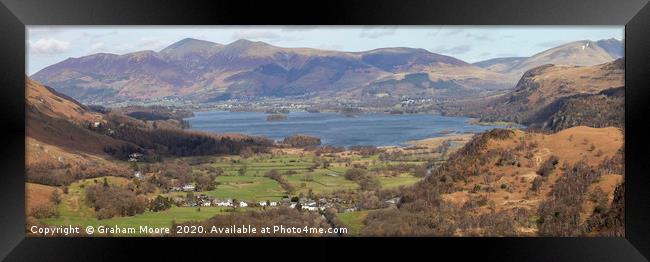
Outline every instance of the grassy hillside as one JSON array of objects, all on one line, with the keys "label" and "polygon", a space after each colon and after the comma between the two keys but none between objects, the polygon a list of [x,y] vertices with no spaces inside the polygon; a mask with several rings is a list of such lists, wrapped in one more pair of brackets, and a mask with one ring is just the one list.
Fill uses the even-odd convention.
[{"label": "grassy hillside", "polygon": [[[617,208],[613,201],[615,193],[623,182],[622,132],[614,127],[605,128],[573,127],[554,134],[528,133],[516,130],[494,130],[477,136],[425,179],[401,191],[402,199],[398,209],[372,211],[368,215],[361,235],[391,235],[524,236],[541,235],[568,236],[591,235],[595,233],[584,227],[591,223],[592,217],[597,217],[606,212],[616,212]],[[621,232],[619,228],[606,228],[606,232]],[[548,217],[553,213],[557,217]]]}]

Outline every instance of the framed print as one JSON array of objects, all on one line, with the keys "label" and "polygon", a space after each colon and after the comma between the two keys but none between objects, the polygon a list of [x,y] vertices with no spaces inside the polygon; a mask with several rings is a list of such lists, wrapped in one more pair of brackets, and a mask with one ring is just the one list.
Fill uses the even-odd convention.
[{"label": "framed print", "polygon": [[[7,261],[81,259],[129,259],[134,252],[167,259],[172,250],[200,250],[195,253],[219,255],[218,249],[269,256],[282,250],[302,256],[364,244],[378,247],[415,249],[413,257],[433,247],[441,251],[460,246],[477,252],[456,252],[462,257],[518,261],[527,260],[646,261],[650,253],[648,214],[645,115],[650,8],[645,1],[531,1],[461,2],[391,1],[324,2],[316,8],[286,2],[208,1],[187,2],[15,1],[3,1],[2,12],[3,118],[6,134],[3,158],[1,254]],[[143,253],[137,247],[155,246]]]}]

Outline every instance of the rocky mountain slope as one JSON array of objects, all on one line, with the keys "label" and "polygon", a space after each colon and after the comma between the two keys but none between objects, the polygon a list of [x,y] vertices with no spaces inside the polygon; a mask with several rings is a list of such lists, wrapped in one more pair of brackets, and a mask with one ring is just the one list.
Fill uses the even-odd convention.
[{"label": "rocky mountain slope", "polygon": [[289,96],[302,96],[311,97],[343,90],[363,89],[378,83],[384,84],[388,81],[403,79],[405,75],[416,73],[425,74],[434,88],[440,80],[471,90],[508,88],[500,74],[487,70],[452,57],[432,53],[423,49],[407,48],[384,48],[363,52],[344,52],[302,48],[282,48],[265,43],[241,40],[225,45],[194,39],[184,39],[165,48],[159,52],[143,51],[120,55],[101,53],[78,58],[71,58],[43,69],[31,76],[36,80],[85,103],[109,103],[116,100],[159,99],[166,97],[177,97],[198,101],[212,101],[231,98],[249,99],[264,96],[284,97]]},{"label": "rocky mountain slope", "polygon": [[474,65],[496,72],[507,75],[511,79],[519,80],[523,73],[533,68],[547,64],[585,66],[590,66],[609,62],[624,56],[623,42],[613,38],[596,41],[591,41],[587,40],[568,43],[552,48],[536,54],[530,57],[497,58],[474,63]]},{"label": "rocky mountain slope", "polygon": [[446,105],[446,113],[454,115],[468,115],[480,118],[485,121],[508,121],[545,129],[556,130],[579,125],[585,125],[595,127],[614,126],[623,127],[624,121],[624,59],[619,59],[612,62],[591,66],[544,65],[527,71],[519,81],[514,90],[503,95],[486,99]]}]

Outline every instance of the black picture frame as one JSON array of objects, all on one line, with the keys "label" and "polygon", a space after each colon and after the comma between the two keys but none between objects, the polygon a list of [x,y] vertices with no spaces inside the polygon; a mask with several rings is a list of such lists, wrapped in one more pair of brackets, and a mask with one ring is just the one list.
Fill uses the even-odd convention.
[{"label": "black picture frame", "polygon": [[[554,0],[444,1],[408,0],[374,1],[368,0],[346,1],[342,0],[315,2],[230,0],[196,1],[154,1],[66,0],[48,1],[26,0],[0,0],[0,87],[3,93],[0,97],[0,121],[4,135],[0,159],[0,257],[8,261],[75,260],[128,260],[133,253],[152,252],[149,258],[193,255],[205,252],[214,252],[216,247],[242,251],[247,255],[270,255],[257,250],[271,247],[291,246],[290,253],[302,252],[298,246],[318,246],[313,255],[324,256],[337,250],[335,245],[351,251],[363,251],[359,244],[372,245],[370,250],[382,253],[400,252],[402,258],[419,256],[424,252],[430,258],[446,252],[454,252],[452,259],[469,257],[505,261],[648,261],[650,254],[650,168],[648,164],[650,141],[645,130],[647,103],[650,93],[650,7],[647,0]],[[360,239],[289,239],[285,241],[252,239],[72,238],[25,238],[24,181],[25,125],[24,85],[25,75],[25,25],[231,25],[527,25],[625,25],[625,74],[626,96],[625,107],[626,186],[625,205],[626,231],[625,238],[408,238],[399,240],[384,238]],[[181,252],[160,252],[165,250],[176,250]],[[155,247],[142,250],[144,246]]]}]

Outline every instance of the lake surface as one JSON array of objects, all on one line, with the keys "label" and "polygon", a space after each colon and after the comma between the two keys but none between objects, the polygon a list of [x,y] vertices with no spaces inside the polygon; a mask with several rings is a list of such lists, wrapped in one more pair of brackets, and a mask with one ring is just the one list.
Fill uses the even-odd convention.
[{"label": "lake surface", "polygon": [[385,146],[396,145],[404,145],[407,141],[444,136],[450,133],[477,133],[498,127],[467,124],[468,118],[460,117],[451,117],[428,114],[410,114],[396,115],[377,113],[368,113],[359,115],[355,117],[347,117],[341,114],[325,112],[320,113],[294,112],[287,115],[288,119],[284,121],[266,121],[268,114],[261,112],[243,112],[210,111],[206,112],[195,112],[195,116],[187,119],[190,123],[192,129],[220,133],[237,133],[260,136],[264,136],[277,140],[296,134],[305,134],[321,138],[322,144],[340,146],[365,145]]}]

